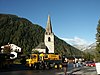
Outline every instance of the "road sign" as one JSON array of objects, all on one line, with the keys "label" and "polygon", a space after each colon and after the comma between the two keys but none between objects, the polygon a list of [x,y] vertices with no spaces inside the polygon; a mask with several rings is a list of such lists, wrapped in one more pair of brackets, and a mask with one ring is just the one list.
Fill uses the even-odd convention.
[{"label": "road sign", "polygon": [[100,62],[98,63],[96,63],[96,68],[97,74],[100,74]]}]

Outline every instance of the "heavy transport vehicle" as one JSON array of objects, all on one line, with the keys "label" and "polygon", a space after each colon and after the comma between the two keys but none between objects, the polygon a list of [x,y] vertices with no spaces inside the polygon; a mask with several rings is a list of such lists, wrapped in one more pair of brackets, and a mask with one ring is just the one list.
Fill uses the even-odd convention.
[{"label": "heavy transport vehicle", "polygon": [[49,69],[53,68],[60,69],[62,68],[62,59],[60,55],[58,54],[46,54],[40,53],[42,54],[30,54],[29,58],[26,59],[26,66],[27,66],[33,69]]}]

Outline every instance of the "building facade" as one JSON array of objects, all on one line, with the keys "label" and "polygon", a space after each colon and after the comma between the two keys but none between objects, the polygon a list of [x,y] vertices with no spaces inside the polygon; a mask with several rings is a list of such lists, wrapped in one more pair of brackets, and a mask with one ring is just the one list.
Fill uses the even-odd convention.
[{"label": "building facade", "polygon": [[21,48],[14,44],[10,44],[8,43],[7,45],[1,46],[1,50],[2,48],[1,53],[5,53],[10,54],[8,53],[15,55],[12,57],[10,57],[10,59],[14,59],[17,58],[19,52],[20,53],[21,52]]},{"label": "building facade", "polygon": [[19,52],[21,52],[21,48],[14,44],[10,44],[8,43],[7,45],[1,46],[2,52],[4,49],[5,48],[9,48],[11,52],[16,52],[14,51]]},{"label": "building facade", "polygon": [[47,24],[46,29],[46,31],[44,35],[44,42],[39,44],[36,48],[32,50],[32,51],[36,50],[40,52],[49,53],[54,53],[54,33],[52,32],[52,28],[50,16],[48,16]]},{"label": "building facade", "polygon": [[48,16],[48,18],[46,30],[45,35],[44,42],[46,46],[46,52],[50,53],[54,53],[54,33],[52,32],[52,28],[50,16]]}]

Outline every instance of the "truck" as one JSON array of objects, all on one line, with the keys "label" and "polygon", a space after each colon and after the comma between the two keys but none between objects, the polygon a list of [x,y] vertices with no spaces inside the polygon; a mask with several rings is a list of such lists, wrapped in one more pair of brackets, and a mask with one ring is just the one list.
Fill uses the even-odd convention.
[{"label": "truck", "polygon": [[32,69],[49,69],[53,68],[60,69],[62,68],[62,59],[60,55],[58,54],[51,54],[53,53],[49,54],[45,54],[41,53],[42,54],[31,54],[30,53],[29,58],[26,59],[26,66],[30,67]]}]

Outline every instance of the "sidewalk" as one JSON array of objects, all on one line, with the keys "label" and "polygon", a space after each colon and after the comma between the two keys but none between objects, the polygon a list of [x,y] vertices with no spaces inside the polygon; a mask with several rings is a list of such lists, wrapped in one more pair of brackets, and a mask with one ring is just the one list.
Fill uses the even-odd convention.
[{"label": "sidewalk", "polygon": [[[82,69],[82,67],[77,67],[79,68],[74,68],[70,70],[67,71],[67,75],[72,75],[72,73],[78,71]],[[55,75],[64,75],[64,72],[60,72]]]},{"label": "sidewalk", "polygon": [[[86,66],[82,67],[74,68],[72,69],[67,71],[67,75],[97,75],[97,73],[98,72],[94,71],[96,69],[92,67],[93,68],[89,67],[84,67]],[[58,72],[60,73],[56,73],[56,75],[65,75],[64,72]]]}]

